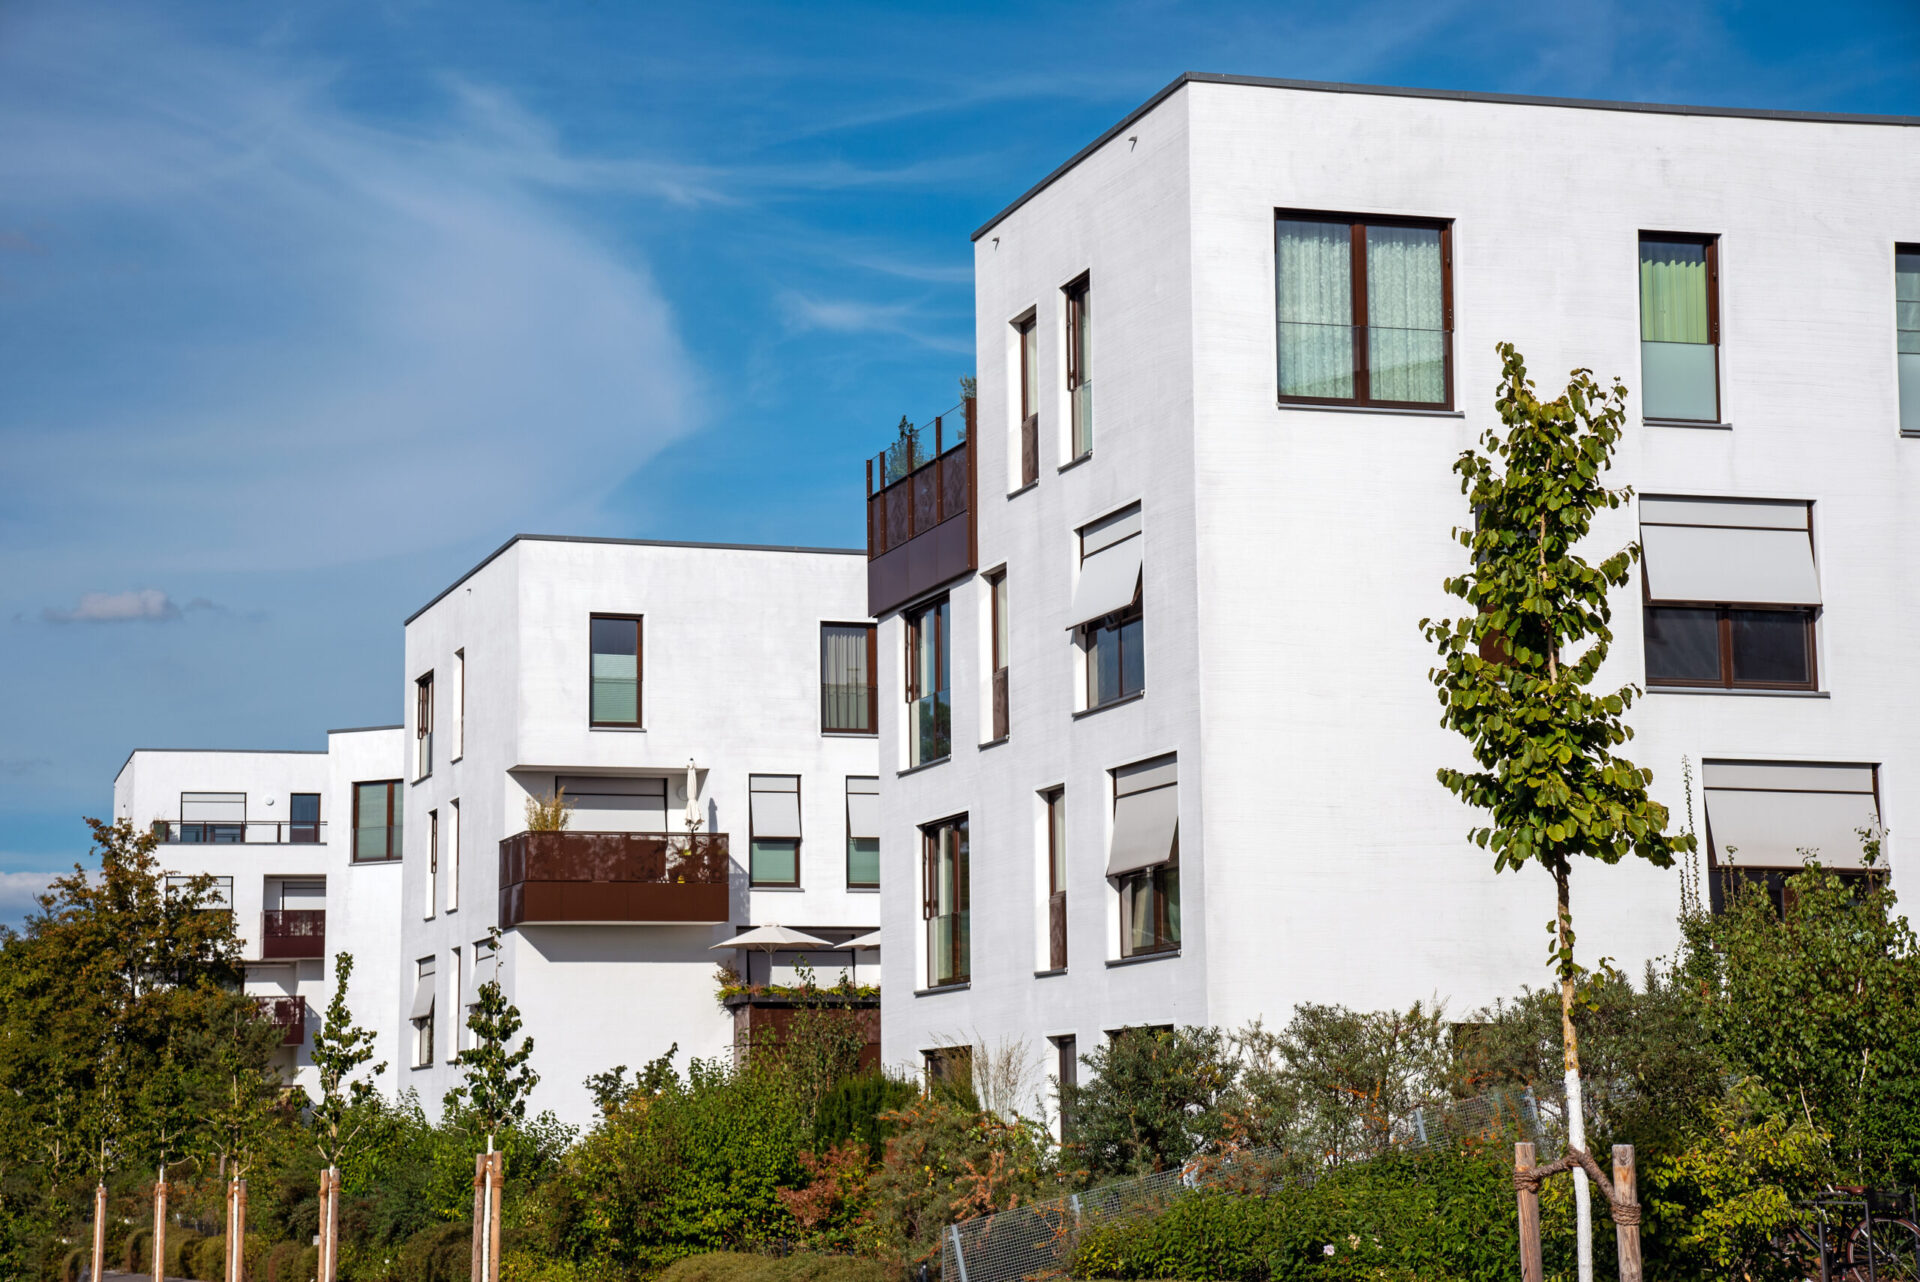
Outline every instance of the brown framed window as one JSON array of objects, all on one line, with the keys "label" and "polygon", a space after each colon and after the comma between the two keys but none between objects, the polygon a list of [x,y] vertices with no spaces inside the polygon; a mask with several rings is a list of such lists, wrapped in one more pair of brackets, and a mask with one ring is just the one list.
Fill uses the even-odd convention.
[{"label": "brown framed window", "polygon": [[1022,487],[1035,483],[1038,478],[1039,399],[1038,364],[1038,331],[1036,314],[1030,312],[1024,319],[1015,323],[1019,360],[1020,481]]},{"label": "brown framed window", "polygon": [[404,787],[401,780],[370,781],[353,784],[353,861],[370,862],[398,859],[402,854]]},{"label": "brown framed window", "polygon": [[438,810],[429,810],[429,816],[428,863],[423,918],[430,919],[434,917],[438,895],[440,842],[439,815]]},{"label": "brown framed window", "polygon": [[596,614],[590,616],[591,680],[590,703],[590,725],[597,727],[637,727],[641,725],[642,617]]},{"label": "brown framed window", "polygon": [[945,597],[906,613],[905,696],[910,708],[909,747],[910,765],[919,766],[951,756],[950,629],[950,601]]},{"label": "brown framed window", "polygon": [[849,888],[877,889],[880,883],[879,796],[879,781],[877,777],[848,777],[846,781],[846,814],[848,838],[846,878]]},{"label": "brown framed window", "polygon": [[799,855],[801,838],[800,778],[796,775],[756,775],[749,775],[750,829],[750,884],[755,887],[798,887],[800,883]]},{"label": "brown framed window", "polygon": [[821,726],[823,733],[877,734],[877,628],[867,623],[824,623],[821,628]]},{"label": "brown framed window", "polygon": [[1177,758],[1166,756],[1112,770],[1113,818],[1107,873],[1119,891],[1121,954],[1127,958],[1179,950],[1181,939],[1177,770]]},{"label": "brown framed window", "polygon": [[1815,622],[1821,599],[1811,536],[1811,508],[1807,503],[1645,496],[1640,500],[1646,677],[1649,688],[1817,689]]},{"label": "brown framed window", "polygon": [[320,842],[321,829],[321,795],[316,793],[295,793],[290,795],[288,833],[287,839],[290,843],[307,844]]},{"label": "brown framed window", "polygon": [[1080,529],[1081,563],[1071,607],[1085,652],[1086,668],[1085,708],[1092,709],[1144,692],[1143,558],[1142,512],[1137,503]]},{"label": "brown framed window", "polygon": [[922,828],[923,858],[923,919],[927,922],[928,987],[935,987],[966,982],[970,979],[970,889],[968,821],[964,815]]},{"label": "brown framed window", "polygon": [[409,1017],[415,1031],[413,1051],[413,1066],[417,1068],[428,1067],[434,1063],[435,1042],[436,976],[436,957],[429,956],[417,960],[416,990]]},{"label": "brown framed window", "polygon": [[1050,970],[1061,970],[1067,967],[1067,943],[1066,810],[1064,789],[1056,788],[1042,794],[1045,811],[1047,848],[1048,964]]},{"label": "brown framed window", "polygon": [[1093,448],[1093,418],[1091,356],[1090,276],[1084,274],[1064,288],[1066,307],[1066,384],[1070,399],[1071,425],[1071,457],[1077,459],[1090,454]]},{"label": "brown framed window", "polygon": [[1010,731],[1008,697],[1008,641],[1007,582],[1006,571],[1002,569],[987,576],[990,622],[991,707],[992,743],[1008,739]]},{"label": "brown framed window", "polygon": [[1078,1084],[1077,1036],[1064,1035],[1051,1038],[1056,1054],[1055,1084],[1060,1107],[1060,1134],[1063,1141],[1071,1140],[1073,1133],[1072,1099]]},{"label": "brown framed window", "polygon": [[1719,296],[1717,237],[1679,233],[1641,232],[1639,239],[1639,291],[1640,295],[1643,417],[1653,421],[1716,422],[1720,417],[1718,390]]},{"label": "brown framed window", "polygon": [[934,1049],[923,1052],[923,1056],[929,1093],[957,1093],[971,1099],[975,1092],[973,1081],[973,1047],[964,1045]]},{"label": "brown framed window", "polygon": [[450,758],[456,762],[463,757],[464,751],[465,696],[466,684],[466,658],[464,649],[455,650],[454,685],[454,723]]},{"label": "brown framed window", "polygon": [[1283,210],[1276,213],[1276,287],[1278,390],[1281,403],[1343,403],[1405,408],[1449,409],[1453,404],[1451,222]]},{"label": "brown framed window", "polygon": [[1920,244],[1896,245],[1896,351],[1900,428],[1903,435],[1920,436]]},{"label": "brown framed window", "polygon": [[431,671],[416,680],[415,732],[416,741],[415,780],[427,778],[432,774],[434,710],[434,677]]},{"label": "brown framed window", "polygon": [[1705,821],[1710,909],[1722,913],[1729,899],[1743,887],[1763,891],[1779,913],[1792,908],[1794,894],[1785,884],[1812,857],[1830,872],[1862,889],[1885,881],[1887,870],[1881,847],[1885,831],[1881,819],[1877,764],[1863,763],[1703,760],[1700,779]]}]

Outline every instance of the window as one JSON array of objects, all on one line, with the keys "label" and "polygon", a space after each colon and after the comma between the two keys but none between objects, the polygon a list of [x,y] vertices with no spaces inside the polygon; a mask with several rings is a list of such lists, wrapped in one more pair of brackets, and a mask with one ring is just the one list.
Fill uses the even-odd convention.
[{"label": "window", "polygon": [[910,706],[909,748],[911,765],[916,766],[947,758],[951,752],[950,665],[950,603],[946,598],[906,614],[906,698]]},{"label": "window", "polygon": [[447,845],[449,866],[448,871],[445,908],[449,912],[457,911],[459,903],[461,864],[460,829],[461,812],[459,799],[454,799],[449,802]]},{"label": "window", "polygon": [[1077,1036],[1065,1035],[1051,1038],[1056,1054],[1056,1066],[1055,1081],[1060,1109],[1060,1138],[1064,1141],[1070,1138],[1073,1129],[1071,1109],[1069,1103],[1072,1092],[1077,1086]]},{"label": "window", "polygon": [[1717,238],[1663,233],[1641,233],[1639,247],[1643,417],[1653,420],[1715,422],[1719,420],[1717,343],[1719,338]]},{"label": "window", "polygon": [[797,887],[800,883],[798,858],[801,840],[799,775],[749,775],[751,855],[750,860],[750,884],[755,887]]},{"label": "window", "polygon": [[287,841],[303,845],[320,842],[320,794],[296,793],[290,796]]},{"label": "window", "polygon": [[246,792],[182,792],[181,797],[180,823],[174,840],[183,843],[237,844],[246,841]]},{"label": "window", "polygon": [[876,889],[880,882],[879,833],[879,780],[872,777],[849,777],[846,782],[847,850],[847,885],[851,888]]},{"label": "window", "polygon": [[1067,372],[1066,383],[1071,405],[1071,455],[1075,460],[1090,454],[1093,447],[1093,413],[1091,377],[1090,279],[1083,276],[1065,288],[1067,328]]},{"label": "window", "polygon": [[[196,907],[209,910],[229,910],[232,905],[232,875],[211,877],[207,888],[198,897]],[[197,875],[177,874],[167,874],[164,881],[165,890],[168,895],[184,896],[189,893]]]},{"label": "window", "polygon": [[1896,354],[1901,432],[1907,435],[1920,435],[1920,245],[1896,245]]},{"label": "window", "polygon": [[429,920],[434,916],[438,895],[439,871],[439,816],[437,810],[430,810],[428,814],[429,824],[429,848],[425,898],[423,916]]},{"label": "window", "polygon": [[415,779],[423,779],[431,775],[432,769],[433,701],[433,674],[429,672],[416,681],[415,731],[416,741]]},{"label": "window", "polygon": [[1786,907],[1784,882],[1812,856],[1847,880],[1866,880],[1884,874],[1866,864],[1862,845],[1881,834],[1877,794],[1877,769],[1874,765],[1722,761],[1708,760],[1702,766],[1703,795],[1706,809],[1710,908],[1722,912],[1729,891],[1740,882],[1762,886],[1780,909]]},{"label": "window", "polygon": [[570,829],[581,832],[662,833],[667,832],[667,779],[662,776],[577,776],[555,775],[553,795],[563,795],[572,804]]},{"label": "window", "polygon": [[591,657],[590,725],[594,726],[637,727],[641,724],[641,619],[637,617],[593,615],[590,622]]},{"label": "window", "polygon": [[1030,314],[1015,325],[1019,357],[1020,481],[1022,487],[1035,483],[1038,479],[1039,397],[1037,335],[1037,316]]},{"label": "window", "polygon": [[1451,230],[1449,223],[1280,211],[1276,218],[1276,285],[1278,388],[1281,403],[1325,402],[1417,408],[1452,407],[1451,329],[1452,325]]},{"label": "window", "polygon": [[354,783],[354,835],[353,858],[357,863],[400,858],[402,850],[403,789],[399,780]]},{"label": "window", "polygon": [[413,1053],[413,1066],[417,1068],[431,1066],[434,1062],[435,1043],[434,1028],[435,998],[435,957],[429,956],[418,960],[416,987],[410,1018],[415,1031]]},{"label": "window", "polygon": [[1821,599],[1810,532],[1810,506],[1805,503],[1643,497],[1640,504],[1646,610],[1645,626],[1646,668],[1648,686],[1789,689],[1816,689],[1814,621]]},{"label": "window", "polygon": [[1136,505],[1086,526],[1080,531],[1081,564],[1072,604],[1072,626],[1079,629],[1086,659],[1086,708],[1096,708],[1140,693],[1144,690],[1143,617],[1142,593],[1143,545],[1140,508]]},{"label": "window", "polygon": [[464,1032],[464,1022],[459,998],[463,991],[462,982],[461,949],[456,946],[449,950],[449,982],[450,1004],[455,1017],[449,1030],[447,1045],[449,1063],[457,1063],[461,1051]]},{"label": "window", "polygon": [[1178,866],[1178,806],[1176,758],[1168,756],[1113,770],[1114,808],[1107,875],[1119,889],[1122,957],[1132,957],[1178,950],[1181,936]]},{"label": "window", "polygon": [[990,616],[990,637],[992,742],[1008,739],[1010,732],[1008,697],[1008,626],[1006,574],[1004,569],[987,576]]},{"label": "window", "polygon": [[460,760],[464,754],[464,732],[465,656],[464,649],[455,650],[454,688],[454,709],[455,719],[453,727],[451,760]]},{"label": "window", "polygon": [[821,725],[823,732],[874,734],[878,732],[876,687],[876,628],[870,624],[828,624],[821,627]]},{"label": "window", "polygon": [[1054,789],[1042,794],[1045,810],[1047,851],[1048,967],[1053,970],[1061,970],[1067,967],[1066,870],[1066,809],[1063,789]]},{"label": "window", "polygon": [[970,977],[970,930],[968,821],[962,816],[923,828],[923,918],[927,922],[928,987],[967,982]]},{"label": "window", "polygon": [[973,1073],[973,1050],[971,1046],[954,1046],[934,1049],[923,1052],[929,1093],[936,1094],[958,1093],[970,1099],[974,1096]]}]

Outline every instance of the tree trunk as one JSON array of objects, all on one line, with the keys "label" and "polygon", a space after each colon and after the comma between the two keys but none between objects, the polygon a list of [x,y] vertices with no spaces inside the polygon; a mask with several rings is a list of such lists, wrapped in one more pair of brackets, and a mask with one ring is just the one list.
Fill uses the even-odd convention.
[{"label": "tree trunk", "polygon": [[[1572,933],[1570,911],[1569,869],[1563,865],[1554,871],[1557,895],[1556,921],[1564,1059],[1564,1073],[1569,1147],[1585,1151],[1586,1141],[1577,1035],[1573,1022],[1576,976],[1572,955]],[[1573,1171],[1575,1185],[1578,1282],[1593,1282],[1591,1189],[1585,1170],[1577,1167]]]}]

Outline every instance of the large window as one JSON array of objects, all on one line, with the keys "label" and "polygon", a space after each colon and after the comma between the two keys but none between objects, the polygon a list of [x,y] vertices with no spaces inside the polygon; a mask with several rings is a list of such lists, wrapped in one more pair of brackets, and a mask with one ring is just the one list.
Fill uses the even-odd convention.
[{"label": "large window", "polygon": [[290,796],[288,842],[301,844],[316,843],[320,840],[321,820],[320,794],[306,793],[295,793]]},{"label": "large window", "polygon": [[430,1066],[434,1063],[435,1051],[434,1019],[436,1000],[436,958],[430,956],[418,959],[416,989],[410,1015],[414,1031],[413,1066],[417,1068]]},{"label": "large window", "polygon": [[1090,306],[1090,278],[1084,275],[1065,288],[1067,331],[1066,383],[1070,398],[1071,454],[1075,460],[1090,454],[1093,448],[1093,411],[1091,362],[1092,348]]},{"label": "large window", "polygon": [[1020,486],[1034,484],[1038,478],[1039,401],[1038,360],[1038,331],[1036,314],[1030,313],[1027,317],[1015,324],[1019,359]]},{"label": "large window", "polygon": [[991,711],[992,743],[1009,738],[1010,728],[1008,694],[1008,641],[1007,582],[1006,572],[1003,568],[987,577],[990,617]]},{"label": "large window", "polygon": [[1124,958],[1178,950],[1181,939],[1179,872],[1177,761],[1171,755],[1113,770],[1113,823],[1107,872],[1119,890],[1121,951]]},{"label": "large window", "polygon": [[1901,430],[1903,434],[1920,435],[1920,245],[1896,245],[1896,354]]},{"label": "large window", "polygon": [[754,887],[797,887],[800,883],[799,853],[801,840],[800,781],[796,775],[756,775],[749,776],[751,854],[750,859],[750,881]]},{"label": "large window", "polygon": [[877,734],[876,661],[876,628],[870,624],[826,624],[821,627],[821,724],[823,732]]},{"label": "large window", "polygon": [[877,889],[880,883],[879,780],[873,777],[849,777],[846,782],[847,860],[847,884],[850,888]]},{"label": "large window", "polygon": [[358,782],[353,785],[354,809],[353,821],[354,835],[353,858],[357,863],[400,858],[402,851],[402,830],[404,790],[400,780]]},{"label": "large window", "polygon": [[1452,309],[1450,224],[1281,211],[1276,220],[1276,272],[1279,399],[1283,402],[1327,402],[1444,409],[1452,403],[1451,327]]},{"label": "large window", "polygon": [[1642,413],[1646,419],[1688,422],[1716,422],[1719,418],[1717,346],[1719,339],[1717,240],[1712,237],[1642,232],[1639,245],[1639,273],[1642,362]]},{"label": "large window", "polygon": [[434,694],[433,673],[429,672],[416,680],[415,731],[416,739],[415,780],[423,779],[431,775],[433,758]]},{"label": "large window", "polygon": [[1877,768],[1869,764],[1716,761],[1709,759],[1701,767],[1706,815],[1710,904],[1714,912],[1723,910],[1728,893],[1743,882],[1763,889],[1780,909],[1786,906],[1784,882],[1812,856],[1845,879],[1862,880],[1885,876],[1884,868],[1866,864],[1864,846],[1882,835],[1877,789]]},{"label": "large window", "polygon": [[594,726],[637,727],[641,724],[641,695],[642,621],[639,617],[595,615],[591,617],[591,688],[590,724]]},{"label": "large window", "polygon": [[927,923],[928,987],[967,982],[970,977],[969,850],[967,817],[962,816],[923,828],[923,917]]},{"label": "large window", "polygon": [[1066,869],[1066,810],[1064,790],[1057,788],[1042,794],[1045,811],[1047,854],[1047,871],[1048,969],[1061,970],[1067,966]]},{"label": "large window", "polygon": [[182,792],[180,803],[180,822],[172,839],[184,843],[236,844],[246,842],[247,801],[245,792]]},{"label": "large window", "polygon": [[1644,497],[1640,503],[1645,599],[1646,670],[1648,686],[1777,689],[1814,689],[1817,684],[1814,618],[1821,602],[1810,529],[1810,506],[1804,503]]},{"label": "large window", "polygon": [[951,750],[950,647],[950,602],[945,598],[907,614],[906,697],[910,711],[909,741],[910,765],[917,766],[949,757]]},{"label": "large window", "polygon": [[1140,693],[1144,690],[1143,545],[1140,508],[1136,505],[1087,526],[1080,531],[1081,565],[1072,603],[1073,625],[1079,630],[1086,660],[1086,708],[1096,708]]}]

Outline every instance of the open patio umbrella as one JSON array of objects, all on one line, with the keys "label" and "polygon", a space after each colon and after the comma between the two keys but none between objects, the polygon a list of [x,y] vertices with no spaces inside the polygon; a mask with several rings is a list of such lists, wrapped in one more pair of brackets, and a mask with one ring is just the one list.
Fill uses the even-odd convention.
[{"label": "open patio umbrella", "polygon": [[877,950],[881,945],[881,930],[875,930],[866,934],[845,941],[835,946],[837,950],[849,951],[854,954],[851,963],[851,974],[852,982],[857,983],[857,952],[868,950]]},{"label": "open patio umbrella", "polygon": [[[734,949],[765,952],[768,957],[770,983],[772,958],[776,952],[813,948],[830,951],[833,947],[828,941],[804,932],[781,926],[776,923],[751,929],[710,947],[711,951]],[[751,982],[750,974],[743,974],[743,981]]]}]

